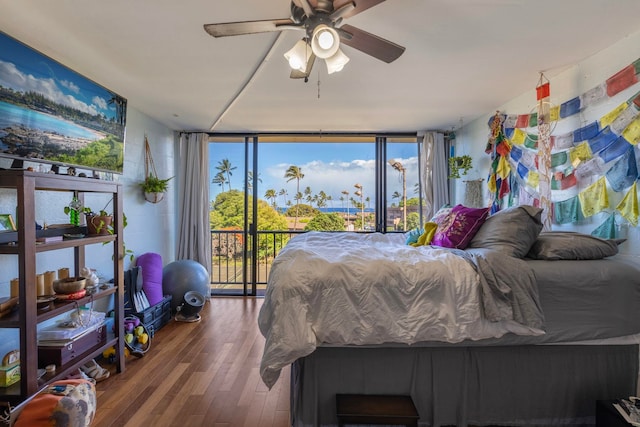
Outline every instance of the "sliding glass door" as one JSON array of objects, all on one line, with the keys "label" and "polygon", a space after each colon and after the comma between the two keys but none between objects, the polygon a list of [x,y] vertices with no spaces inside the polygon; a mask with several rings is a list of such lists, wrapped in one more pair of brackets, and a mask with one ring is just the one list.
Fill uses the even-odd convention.
[{"label": "sliding glass door", "polygon": [[422,223],[420,207],[422,203],[419,181],[418,145],[415,137],[285,135],[240,136],[211,136],[210,143],[212,270],[211,285],[213,295],[260,295],[264,293],[272,262],[283,247],[297,234],[312,230],[352,232],[403,232]]}]

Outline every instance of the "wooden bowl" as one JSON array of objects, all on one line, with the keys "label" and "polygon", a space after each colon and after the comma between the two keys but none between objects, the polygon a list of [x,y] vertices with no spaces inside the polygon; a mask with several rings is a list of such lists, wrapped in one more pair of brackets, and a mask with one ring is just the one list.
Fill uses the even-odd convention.
[{"label": "wooden bowl", "polygon": [[83,277],[69,277],[63,279],[55,280],[53,283],[53,287],[54,291],[58,294],[72,294],[84,289],[85,288],[87,279]]}]

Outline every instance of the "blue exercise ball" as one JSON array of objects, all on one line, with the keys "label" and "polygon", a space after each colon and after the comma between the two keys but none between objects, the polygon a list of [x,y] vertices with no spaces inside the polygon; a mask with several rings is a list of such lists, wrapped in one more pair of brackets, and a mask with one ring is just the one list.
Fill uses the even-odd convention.
[{"label": "blue exercise ball", "polygon": [[164,295],[172,295],[171,306],[173,313],[183,302],[184,294],[190,291],[195,291],[201,294],[207,298],[210,296],[210,280],[209,275],[205,267],[201,264],[192,260],[179,260],[167,264],[163,269],[162,286]]}]

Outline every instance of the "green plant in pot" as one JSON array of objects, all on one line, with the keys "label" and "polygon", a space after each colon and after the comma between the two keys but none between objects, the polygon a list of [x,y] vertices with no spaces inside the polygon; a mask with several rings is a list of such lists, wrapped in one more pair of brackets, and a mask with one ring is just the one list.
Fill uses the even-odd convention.
[{"label": "green plant in pot", "polygon": [[139,184],[143,190],[146,200],[152,203],[157,203],[163,199],[165,193],[168,189],[168,183],[173,177],[162,179],[155,175],[149,174],[142,183]]},{"label": "green plant in pot", "polygon": [[462,174],[465,176],[472,167],[472,158],[468,155],[459,156],[451,157],[448,160],[450,173],[449,178],[454,179],[460,178]]},{"label": "green plant in pot", "polygon": [[[87,235],[105,235],[114,234],[114,230],[112,225],[113,221],[113,215],[105,210],[111,202],[111,198],[104,207],[97,212],[93,211],[91,207],[79,207],[69,206],[65,206],[64,210],[65,214],[72,215],[72,211],[78,211],[85,214],[85,218],[87,227]],[[134,255],[132,250],[127,249],[123,241],[123,246],[124,256],[129,256],[131,262],[133,261]],[[124,229],[127,225],[127,217],[123,212],[123,219],[122,228]],[[109,242],[105,242],[102,244],[106,244]]]}]

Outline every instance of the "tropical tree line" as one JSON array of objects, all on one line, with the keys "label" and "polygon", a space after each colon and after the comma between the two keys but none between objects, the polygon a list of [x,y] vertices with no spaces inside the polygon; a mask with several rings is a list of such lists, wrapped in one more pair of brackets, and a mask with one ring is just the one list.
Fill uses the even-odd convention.
[{"label": "tropical tree line", "polygon": [[[287,183],[295,181],[296,187],[295,194],[290,195],[285,188],[278,189],[268,188],[262,196],[267,202],[259,204],[258,209],[259,213],[268,207],[278,216],[293,218],[293,229],[297,229],[301,218],[312,218],[303,229],[308,230],[330,230],[335,231],[348,229],[352,215],[356,217],[353,223],[355,229],[364,230],[373,225],[375,218],[374,214],[365,211],[370,210],[371,198],[365,194],[363,186],[358,183],[354,184],[354,190],[342,190],[338,200],[342,209],[347,211],[345,225],[345,217],[339,213],[325,213],[320,210],[333,204],[335,198],[322,190],[316,193],[312,191],[310,185],[301,190],[301,182],[305,177],[301,167],[294,165],[289,165],[283,176]],[[220,194],[232,191],[231,180],[236,167],[226,158],[219,161],[216,167],[217,173],[211,181],[227,191]],[[212,216],[212,229],[220,229],[231,226],[233,221],[240,221],[244,213],[244,206],[235,206],[235,215],[225,221],[220,221],[220,215],[227,215],[220,212]],[[399,228],[406,229],[419,222],[418,214],[412,213],[407,216],[407,225],[399,224]],[[403,207],[403,195],[396,191],[392,195],[392,200],[398,200],[397,204],[392,202],[391,207]],[[260,230],[288,230],[287,224],[279,228],[271,228],[274,224],[263,223],[258,225]],[[407,206],[416,206],[420,203],[418,197],[407,199]],[[212,204],[212,209],[219,209],[223,200],[218,200],[219,196]],[[253,176],[248,173],[249,184],[253,183]],[[419,189],[417,183],[414,190],[417,194]],[[252,185],[247,185],[248,190],[252,191]],[[242,227],[241,223],[233,224],[238,227]],[[281,215],[283,207],[287,208]],[[258,182],[262,181],[258,176]],[[355,209],[351,213],[350,208]]]}]

